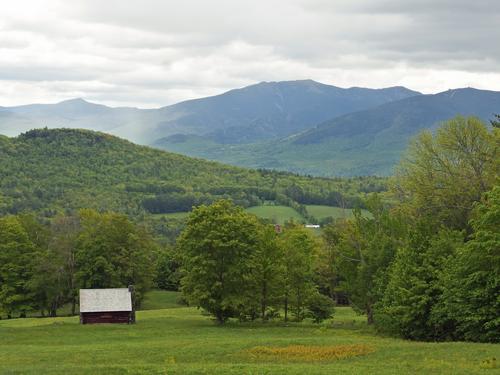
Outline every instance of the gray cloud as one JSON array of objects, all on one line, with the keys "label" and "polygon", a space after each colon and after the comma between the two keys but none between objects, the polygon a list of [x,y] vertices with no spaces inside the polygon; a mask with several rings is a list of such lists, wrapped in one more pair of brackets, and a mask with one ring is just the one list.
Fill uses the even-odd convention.
[{"label": "gray cloud", "polygon": [[310,78],[333,85],[378,87],[401,85],[426,92],[435,92],[452,87],[470,86],[500,90],[500,2],[485,0],[265,0],[182,0],[106,0],[45,1],[19,0],[5,5],[0,16],[0,106],[34,102],[51,102],[77,96],[113,105],[160,106],[186,99],[208,95],[263,80],[281,80]]}]

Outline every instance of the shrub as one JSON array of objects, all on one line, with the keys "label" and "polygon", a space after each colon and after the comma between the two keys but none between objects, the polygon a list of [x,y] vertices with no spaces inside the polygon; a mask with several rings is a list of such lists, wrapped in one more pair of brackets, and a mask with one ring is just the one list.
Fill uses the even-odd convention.
[{"label": "shrub", "polygon": [[319,293],[315,293],[309,298],[308,303],[308,316],[312,318],[315,323],[319,323],[323,321],[332,317],[334,312],[334,304],[331,298],[328,297]]}]

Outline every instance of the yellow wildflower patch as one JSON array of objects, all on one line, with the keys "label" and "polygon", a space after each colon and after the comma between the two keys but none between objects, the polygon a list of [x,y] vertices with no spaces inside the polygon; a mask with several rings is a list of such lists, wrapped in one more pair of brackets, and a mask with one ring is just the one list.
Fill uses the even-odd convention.
[{"label": "yellow wildflower patch", "polygon": [[363,344],[355,344],[352,345],[318,346],[295,345],[284,347],[277,347],[259,346],[246,350],[244,353],[251,358],[257,360],[301,361],[309,362],[330,361],[342,359],[369,354],[375,350],[371,347]]}]

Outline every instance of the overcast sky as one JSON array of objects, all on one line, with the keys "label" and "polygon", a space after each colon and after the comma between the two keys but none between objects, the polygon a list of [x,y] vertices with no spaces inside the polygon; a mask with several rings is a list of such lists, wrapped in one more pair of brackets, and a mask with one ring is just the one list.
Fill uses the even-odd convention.
[{"label": "overcast sky", "polygon": [[0,15],[0,106],[39,102],[48,103],[76,97],[114,106],[158,107],[183,100],[211,95],[262,81],[294,80],[307,78],[342,87],[359,86],[376,88],[399,85],[427,93],[468,86],[500,91],[500,0],[204,0],[13,0],[2,1]]}]

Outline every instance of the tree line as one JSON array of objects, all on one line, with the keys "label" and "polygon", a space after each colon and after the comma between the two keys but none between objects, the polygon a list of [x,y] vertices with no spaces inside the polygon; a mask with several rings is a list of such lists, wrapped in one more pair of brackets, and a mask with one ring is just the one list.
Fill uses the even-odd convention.
[{"label": "tree line", "polygon": [[353,219],[329,226],[324,232],[325,244],[331,253],[338,284],[346,289],[354,309],[367,315],[368,323],[373,323],[382,331],[399,335],[405,338],[424,340],[465,340],[498,342],[500,338],[500,322],[498,318],[500,283],[500,188],[498,179],[500,174],[500,129],[494,127],[490,129],[478,119],[458,117],[443,124],[435,133],[423,132],[413,141],[392,182],[392,193],[398,202],[390,207],[375,197],[368,199],[367,204],[374,217],[368,218],[356,214]]},{"label": "tree line", "polygon": [[124,214],[108,213],[100,213],[89,209],[80,211],[76,216],[59,216],[48,222],[41,222],[32,215],[13,215],[0,218],[0,314],[8,317],[23,316],[38,311],[42,315],[56,316],[58,309],[65,305],[70,305],[71,314],[75,314],[78,301],[78,289],[83,288],[101,288],[135,286],[137,291],[137,304],[141,302],[144,292],[152,286],[155,275],[152,271],[159,253],[159,247],[145,229],[133,223]]},{"label": "tree line", "polygon": [[247,213],[241,208],[226,200],[221,200],[210,206],[201,206],[193,210],[177,244],[181,260],[181,289],[190,304],[200,307],[214,316],[219,323],[223,323],[230,318],[237,318],[241,320],[265,320],[279,316],[281,311],[285,321],[289,320],[291,314],[296,321],[301,321],[307,316],[312,316],[317,322],[329,317],[333,312],[333,300],[320,294],[315,281],[315,269],[318,263],[321,251],[320,241],[301,225],[290,223],[283,228],[282,232],[276,233],[275,226],[261,223],[255,216]]},{"label": "tree line", "polygon": [[424,132],[413,141],[392,182],[392,191],[395,201],[390,204],[374,193],[365,202],[372,215],[368,218],[356,210],[352,219],[336,221],[324,227],[321,244],[316,241],[302,228],[287,227],[281,235],[275,235],[270,228],[259,227],[257,220],[245,214],[242,210],[222,202],[208,207],[203,206],[195,210],[178,242],[182,260],[181,289],[192,303],[212,313],[220,323],[233,316],[251,318],[272,316],[275,311],[283,311],[286,320],[290,309],[296,320],[302,320],[317,296],[333,299],[339,291],[347,292],[352,308],[367,315],[367,321],[382,331],[410,339],[427,340],[464,340],[498,342],[500,338],[500,323],[498,319],[500,283],[500,159],[499,155],[500,131],[497,125],[490,129],[478,119],[458,117],[443,124],[435,134]]}]

